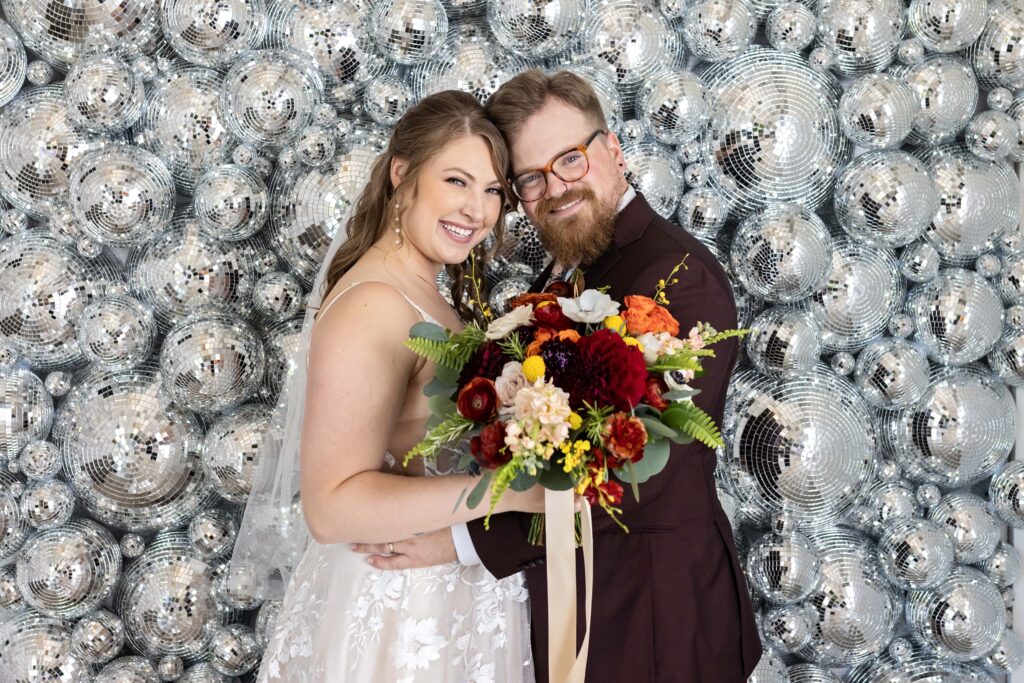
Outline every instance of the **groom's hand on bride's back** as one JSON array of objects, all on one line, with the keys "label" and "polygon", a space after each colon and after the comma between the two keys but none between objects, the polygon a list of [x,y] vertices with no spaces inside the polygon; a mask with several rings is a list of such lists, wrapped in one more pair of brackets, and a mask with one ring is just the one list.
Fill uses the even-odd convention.
[{"label": "groom's hand on bride's back", "polygon": [[393,542],[390,549],[388,544],[354,544],[350,546],[354,552],[368,554],[367,562],[377,569],[384,570],[397,570],[427,567],[458,561],[455,545],[449,528],[445,528],[404,540]]}]

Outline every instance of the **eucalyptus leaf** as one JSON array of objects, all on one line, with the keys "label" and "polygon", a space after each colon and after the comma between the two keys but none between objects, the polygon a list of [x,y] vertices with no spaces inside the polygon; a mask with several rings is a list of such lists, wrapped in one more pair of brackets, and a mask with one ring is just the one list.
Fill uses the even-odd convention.
[{"label": "eucalyptus leaf", "polygon": [[669,444],[667,440],[662,439],[648,443],[645,447],[644,456],[638,462],[634,463],[631,471],[624,467],[613,470],[618,478],[627,483],[644,483],[651,477],[661,472],[666,465],[669,455]]},{"label": "eucalyptus leaf", "polygon": [[487,491],[493,476],[493,470],[486,470],[482,475],[479,482],[474,487],[467,499],[466,503],[468,508],[475,509],[483,499]]},{"label": "eucalyptus leaf", "polygon": [[433,414],[438,415],[451,416],[456,410],[456,404],[446,395],[437,394],[432,396],[428,400],[428,405]]},{"label": "eucalyptus leaf", "polygon": [[538,475],[531,475],[523,470],[510,482],[509,486],[512,490],[519,491],[524,491],[530,488],[538,482]]},{"label": "eucalyptus leaf", "polygon": [[460,372],[460,370],[441,365],[435,365],[435,377],[434,379],[452,386],[453,390],[457,387],[457,383]]},{"label": "eucalyptus leaf", "polygon": [[425,396],[430,397],[437,395],[443,395],[450,398],[454,393],[456,388],[455,384],[442,381],[437,375],[423,387],[423,392]]},{"label": "eucalyptus leaf", "polygon": [[640,420],[644,425],[651,439],[659,437],[664,438],[672,438],[678,435],[676,431],[663,423],[658,418],[644,417],[639,417]]},{"label": "eucalyptus leaf", "polygon": [[441,342],[445,342],[449,341],[449,336],[443,327],[435,323],[419,322],[410,327],[410,336],[416,338],[422,338]]},{"label": "eucalyptus leaf", "polygon": [[559,491],[573,489],[573,483],[571,477],[566,473],[562,467],[554,464],[549,468],[541,471],[537,481],[547,489]]},{"label": "eucalyptus leaf", "polygon": [[675,401],[689,399],[701,393],[701,390],[688,386],[682,388],[669,391],[661,394],[662,398],[669,401]]}]

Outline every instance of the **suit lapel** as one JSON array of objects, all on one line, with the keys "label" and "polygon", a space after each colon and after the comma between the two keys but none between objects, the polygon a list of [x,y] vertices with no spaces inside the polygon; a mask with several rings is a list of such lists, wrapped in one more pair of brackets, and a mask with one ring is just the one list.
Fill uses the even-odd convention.
[{"label": "suit lapel", "polygon": [[547,284],[555,265],[554,259],[551,259],[548,265],[544,268],[539,276],[535,279],[528,292],[535,293],[539,293],[543,291]]}]

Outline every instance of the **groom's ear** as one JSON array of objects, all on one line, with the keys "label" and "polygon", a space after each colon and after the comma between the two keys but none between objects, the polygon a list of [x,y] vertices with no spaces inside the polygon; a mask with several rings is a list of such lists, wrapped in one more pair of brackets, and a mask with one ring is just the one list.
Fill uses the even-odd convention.
[{"label": "groom's ear", "polygon": [[614,132],[609,132],[607,142],[608,148],[612,156],[615,165],[624,169],[624,157],[619,139]]},{"label": "groom's ear", "polygon": [[397,188],[401,183],[404,180],[409,164],[407,160],[396,157],[392,157],[390,164],[390,178],[392,187]]}]

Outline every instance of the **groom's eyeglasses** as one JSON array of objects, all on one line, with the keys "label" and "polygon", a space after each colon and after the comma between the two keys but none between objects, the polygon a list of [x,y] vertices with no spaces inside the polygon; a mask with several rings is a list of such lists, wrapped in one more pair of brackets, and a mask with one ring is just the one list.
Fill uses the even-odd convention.
[{"label": "groom's eyeglasses", "polygon": [[598,129],[591,134],[585,142],[557,156],[543,168],[527,171],[516,176],[512,182],[513,191],[522,202],[535,202],[544,196],[547,186],[547,176],[549,172],[565,182],[574,182],[584,177],[589,172],[589,160],[587,154],[587,149],[599,134],[607,134],[606,130]]}]

